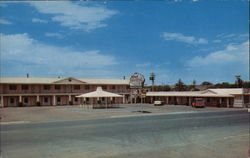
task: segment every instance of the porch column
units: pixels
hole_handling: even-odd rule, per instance
[[[53,95],[53,105],[56,105],[56,97],[57,96]]]
[[[125,104],[125,95],[123,95],[123,104]]]
[[[69,95],[69,103],[72,101],[72,97],[73,96]],[[73,105],[73,102],[72,103]]]
[[[188,104],[190,107],[192,104],[192,98],[190,96],[188,99],[189,103]]]
[[[229,109],[229,98],[226,98],[226,105]]]
[[[176,105],[179,105],[179,99],[181,98],[177,97],[176,98]]]
[[[36,102],[40,102],[40,98],[38,94],[36,97]]]
[[[219,103],[221,107],[222,102],[222,98],[219,98]]]
[[[166,104],[169,104],[169,97],[166,97]]]
[[[3,95],[1,95],[1,103],[0,107],[4,107]]]
[[[23,96],[19,95],[19,103],[23,102],[22,101],[22,97]]]

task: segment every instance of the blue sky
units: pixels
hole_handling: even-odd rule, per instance
[[[228,1],[222,0],[213,1],[197,0],[170,0],[168,1],[126,1],[86,2],[0,2],[1,12],[0,16],[1,46],[1,76],[24,76],[28,73],[33,76],[55,77],[59,76],[68,77],[107,78],[119,78],[128,77],[134,72],[140,72],[145,76],[148,84],[148,77],[150,72],[156,73],[156,84],[174,84],[180,78],[187,84],[191,84],[194,79],[199,83],[203,81],[218,82],[234,82],[236,75],[241,75],[244,80],[248,80],[248,63],[249,57],[248,0],[232,0]]]

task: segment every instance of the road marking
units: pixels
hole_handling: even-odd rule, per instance
[[[1,122],[0,124],[3,125],[16,124],[21,124],[30,123],[30,121],[15,121],[11,122]]]

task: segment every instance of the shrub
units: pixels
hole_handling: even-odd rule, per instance
[[[21,102],[19,102],[18,105],[19,107],[23,107],[23,103]]]
[[[41,106],[40,102],[39,101],[37,102],[36,103],[37,106]]]

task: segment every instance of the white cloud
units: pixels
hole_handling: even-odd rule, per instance
[[[37,23],[48,23],[48,21],[42,19],[36,18],[32,18],[32,22]]]
[[[164,32],[162,35],[162,37],[166,40],[171,40],[175,41],[182,42],[190,44],[206,44],[209,42],[206,39],[202,38],[196,38],[192,36],[186,36],[180,33],[172,33]]]
[[[76,51],[71,48],[65,47],[59,47],[46,44],[40,42],[31,38],[26,34],[16,34],[8,35],[2,34],[0,35],[1,41],[1,57],[3,64],[9,63],[13,62],[14,64],[7,67],[3,67],[4,72],[13,71],[17,71],[21,69],[27,69],[26,73],[32,71],[41,74],[48,74],[46,73],[56,74],[59,72],[64,72],[66,75],[81,71],[83,76],[87,69],[91,77],[91,73],[95,72],[108,71],[104,69],[117,63],[115,57],[107,55],[105,55],[98,50],[82,51]]]
[[[1,1],[0,3],[0,7],[6,7],[8,5],[6,4],[8,3],[4,2]]]
[[[212,52],[205,56],[197,56],[193,58],[189,61],[187,62],[187,66],[189,71],[192,76],[196,76],[202,80],[219,81],[228,81],[228,77],[234,80],[234,75],[240,74],[241,75],[246,78],[248,75],[249,49],[249,41],[245,41],[245,42],[238,44],[228,44],[225,49],[224,49],[217,51]]]
[[[140,64],[136,64],[136,67],[139,68],[144,68],[152,66],[152,63],[148,62],[147,62]]]
[[[53,15],[52,16],[52,21],[57,22],[58,22],[63,26],[69,27],[71,29],[81,29],[85,31],[91,31],[98,28],[105,27],[107,26],[107,24],[103,22],[108,19],[114,15],[117,14],[117,11],[108,9],[103,6],[93,6],[81,5],[78,3],[69,2],[63,1],[65,2],[30,2],[31,5],[37,9],[40,13]],[[84,4],[86,3],[82,3],[80,4]]]
[[[58,33],[52,33],[49,32],[45,33],[45,36],[50,37],[55,37],[60,39],[64,37],[62,34]]]
[[[0,24],[3,24],[8,25],[13,24],[11,22],[5,19],[1,18],[0,20]]]
[[[218,40],[214,40],[211,42],[216,43],[220,43],[222,41],[220,40],[216,39]]]
[[[249,43],[248,41],[241,44],[230,44],[223,50],[213,52],[208,55],[204,57],[198,56],[194,57],[191,61],[188,62],[188,65],[192,67],[198,67],[206,65],[221,65],[233,63],[246,63],[248,59],[245,58],[248,56],[248,51]]]

